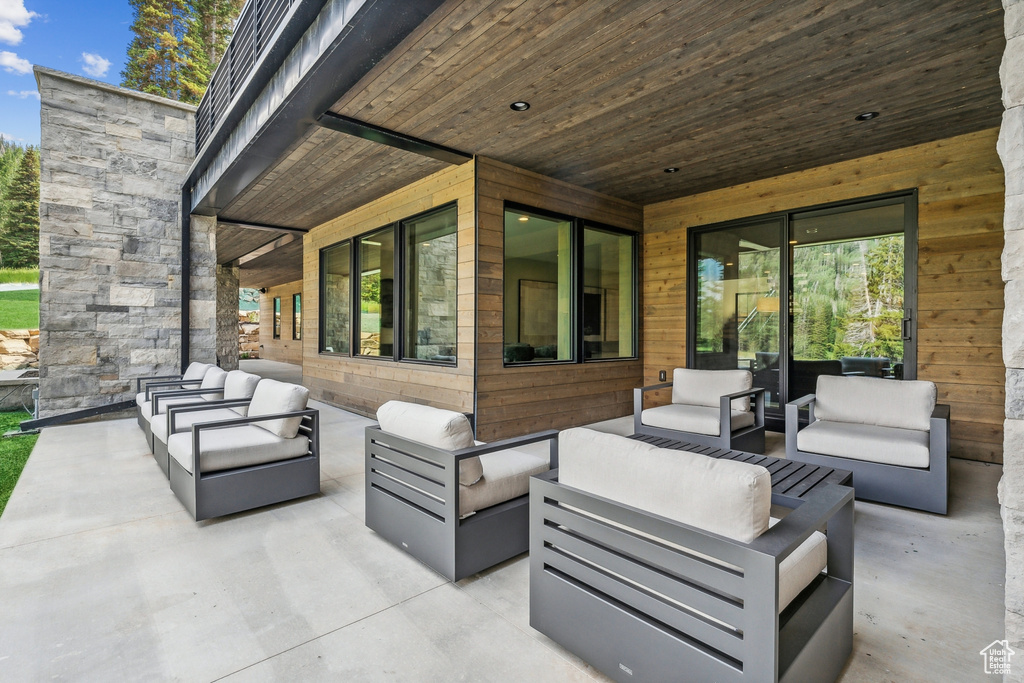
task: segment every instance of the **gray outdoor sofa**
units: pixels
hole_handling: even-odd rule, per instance
[[[151,400],[152,394],[158,391],[179,390],[189,388],[197,388],[205,374],[212,364],[197,362],[191,362],[182,375],[161,375],[140,377],[136,377],[136,405],[137,421],[140,428],[146,430],[148,421],[143,412],[143,407],[145,403]]]
[[[762,388],[753,388],[752,372],[745,370],[707,370],[675,368],[672,382],[634,389],[634,433],[754,453],[764,453],[765,444],[764,401],[766,391]],[[644,395],[649,391],[672,388],[671,404],[644,409]]]
[[[622,437],[574,428],[559,435],[560,470],[532,477],[530,496],[530,624],[616,681],[835,681],[852,651],[853,611],[853,491],[846,486],[824,486],[801,501],[779,497],[775,503],[795,507],[780,521],[769,518],[772,501],[770,474],[761,466],[659,448]]]
[[[926,381],[902,381],[878,378],[820,376],[815,393],[786,404],[786,442],[788,459],[852,471],[857,499],[891,504],[946,515],[948,499],[950,412],[948,405],[936,405],[936,385]],[[800,429],[799,410],[807,406],[809,423]]]
[[[529,477],[557,466],[557,431],[548,431],[486,444],[475,443],[469,419],[461,413],[398,401],[388,401],[377,410],[379,425],[365,428],[365,494],[366,526],[454,582],[527,551],[529,543],[528,510]],[[549,440],[548,458],[518,451],[517,447]]]
[[[308,388],[262,378],[248,404],[247,416],[207,422],[194,422],[188,432],[171,433],[168,438],[170,487],[196,521],[234,513],[319,493],[320,485],[319,411],[307,408]],[[184,412],[196,407],[180,405],[170,410]]]
[[[176,382],[160,382],[148,384],[145,391],[136,396],[137,409],[142,421],[141,425],[146,435],[148,445],[152,453],[154,447],[152,425],[154,418],[163,419],[163,414],[170,405],[193,402],[202,398],[215,399],[220,398],[227,372],[214,365],[206,365],[205,370],[198,381],[182,379]]]
[[[154,409],[158,414],[150,419],[150,430],[152,434],[152,454],[165,476],[169,478],[169,458],[167,444],[169,434],[190,431],[193,423],[228,420],[247,415],[248,405],[260,380],[260,376],[239,370],[234,370],[226,373],[222,389],[203,389],[154,395]],[[164,406],[166,400],[170,405]],[[188,397],[187,401],[179,400]]]

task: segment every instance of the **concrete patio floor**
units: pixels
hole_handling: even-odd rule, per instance
[[[319,403],[322,414],[322,494],[260,510],[196,524],[173,496],[133,418],[44,429],[0,524],[0,678],[8,682],[52,679],[113,680],[572,681],[605,680],[585,664],[528,626],[528,560],[525,555],[454,585],[370,532],[363,524],[363,429],[371,421]],[[856,505],[855,645],[841,681],[984,681],[980,649],[1003,635],[1003,537],[995,491],[1001,467],[954,459],[950,515],[943,517],[863,502]],[[629,428],[628,418],[599,424],[600,429],[622,432]]]

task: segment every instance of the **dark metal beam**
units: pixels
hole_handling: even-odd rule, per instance
[[[180,311],[181,361],[180,370],[183,374],[189,363],[190,355],[190,338],[191,254],[191,226],[190,219],[191,193],[188,187],[183,187],[181,195],[181,266],[180,283],[181,301]]]
[[[19,424],[21,431],[25,432],[57,424],[61,424],[113,412],[117,412],[134,408],[136,404],[134,399],[128,400],[102,406],[85,409],[48,417],[23,421]]]
[[[240,228],[264,231],[297,234],[302,235],[307,233],[308,229],[261,224],[246,222],[241,222],[218,218],[218,224]]]
[[[295,234],[286,234],[271,242],[239,258],[237,263],[241,266],[262,256],[278,248],[302,238]]]
[[[473,156],[457,150],[357,120],[353,118],[327,111],[317,118],[317,123],[321,126],[349,135],[456,165],[470,161]]]

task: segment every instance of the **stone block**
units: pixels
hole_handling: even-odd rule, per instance
[[[119,123],[105,123],[105,133],[109,136],[142,140],[142,131],[136,126]]]
[[[149,364],[153,365],[160,364],[173,364],[177,359],[177,351],[172,349],[136,349],[131,351],[130,357],[130,361],[133,366]]]
[[[155,293],[153,289],[138,287],[129,287],[117,285],[112,285],[110,289],[110,304],[118,306],[152,306],[154,303]]]
[[[85,186],[63,185],[57,185],[49,183],[40,183],[40,203],[85,208],[91,208],[93,204],[92,188]]]
[[[1005,191],[1006,196],[1024,195],[1024,107],[1018,106],[1004,111],[997,143],[997,150],[1004,169],[1006,186]]]
[[[1013,303],[1024,301],[1024,280],[1011,280],[1004,286],[1004,299],[1007,303],[1003,316],[1002,335],[1003,345],[1003,360],[1006,368],[1024,368],[1024,307]]]
[[[1000,66],[1000,79],[1002,86],[1002,96],[1004,107],[1008,109],[1024,105],[1024,36],[1017,36],[1008,40]]]
[[[1004,424],[1004,452],[1003,473],[999,483],[998,490],[999,502],[1006,508],[1015,509],[1024,515],[1024,420],[1018,419],[1005,419]]]

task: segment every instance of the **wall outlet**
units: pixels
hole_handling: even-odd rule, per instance
[[[660,371],[659,372],[659,381],[663,382],[667,381],[667,372],[666,370],[662,370]]]

